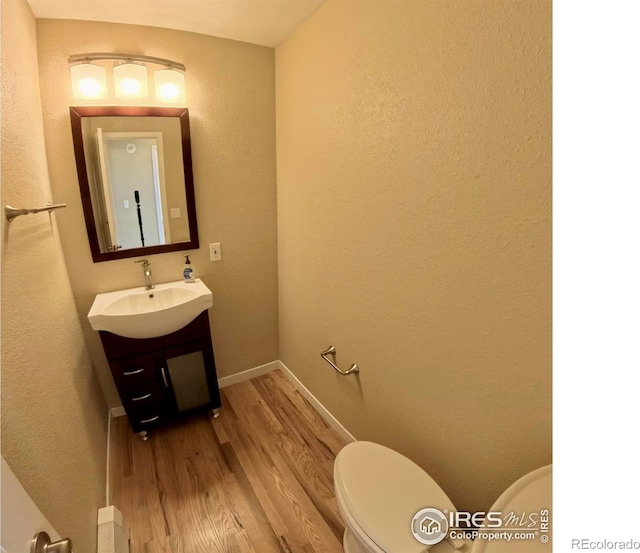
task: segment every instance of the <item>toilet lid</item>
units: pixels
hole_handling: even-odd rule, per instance
[[[364,441],[358,441],[345,446],[338,454],[335,461],[335,475],[336,489],[353,519],[360,527],[364,533],[386,552],[422,553],[426,550],[426,546],[417,541],[411,531],[411,525],[414,515],[423,508],[433,507],[442,511],[456,509],[451,501],[434,480],[415,463],[398,453],[381,445]]]
[[[516,551],[520,553],[551,553],[552,549],[551,530],[552,476],[552,465],[547,465],[531,472],[522,477],[504,491],[489,511],[501,512],[503,517],[508,516],[512,513],[523,521],[522,523],[513,522],[505,526],[506,532],[533,533],[532,539],[516,540],[508,541],[504,539],[490,540],[476,538],[470,553],[512,553]],[[547,528],[542,525],[544,516],[548,517],[549,524]]]

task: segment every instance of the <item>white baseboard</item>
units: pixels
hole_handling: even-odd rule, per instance
[[[283,374],[288,378],[301,394],[314,408],[331,428],[338,434],[345,444],[358,441],[329,411],[298,379],[282,361],[278,361],[279,367]]]
[[[110,414],[111,418],[115,418],[125,416],[126,412],[123,406],[121,405],[110,409]]]
[[[106,463],[106,477],[105,500],[105,505],[108,506],[110,501],[110,455],[111,433],[111,423],[113,416],[113,409],[110,409],[107,413],[108,418],[107,425],[107,432]]]
[[[274,370],[280,368],[280,362],[278,360],[256,367],[225,377],[218,379],[219,388],[224,388],[243,381],[249,380],[256,377]]]

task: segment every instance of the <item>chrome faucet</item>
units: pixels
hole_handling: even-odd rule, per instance
[[[155,288],[153,283],[151,271],[150,267],[150,263],[147,259],[136,261],[136,263],[142,263],[144,273],[145,281],[145,290],[149,290]]]

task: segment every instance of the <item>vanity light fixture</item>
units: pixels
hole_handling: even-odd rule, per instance
[[[147,70],[145,66],[135,63],[124,63],[113,66],[113,71],[115,95],[118,98],[128,99],[137,98],[145,98],[148,96],[147,75]]]
[[[184,75],[178,71],[168,68],[154,71],[155,93],[157,99],[163,102],[177,104],[184,103],[185,97]]]
[[[74,98],[96,99],[107,98],[106,75],[106,71],[104,67],[93,64],[87,62],[74,65],[70,67],[71,81]]]
[[[184,74],[186,70],[185,65],[166,59],[134,54],[102,53],[71,55],[69,59],[73,98],[86,100],[105,99],[119,103],[124,100],[149,98],[150,102],[158,104],[185,105],[185,83]],[[113,81],[113,94],[108,94],[106,80],[106,67],[92,62],[111,62]],[[163,68],[153,71],[153,85],[148,87],[148,70],[155,65]]]

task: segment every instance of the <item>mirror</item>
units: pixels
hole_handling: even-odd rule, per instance
[[[70,113],[74,148],[82,202],[89,242],[94,262],[173,251],[199,248],[195,207],[188,110],[184,108],[118,107],[106,106],[102,107],[70,107]]]

